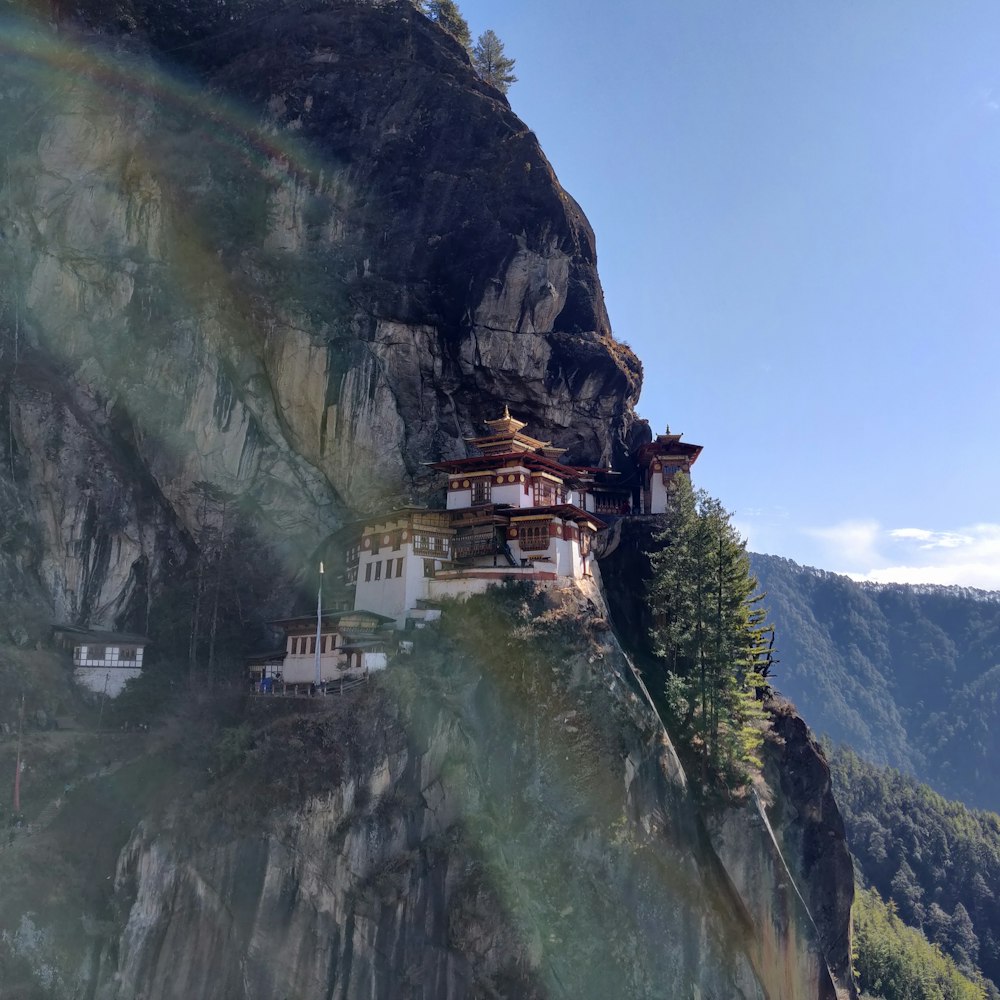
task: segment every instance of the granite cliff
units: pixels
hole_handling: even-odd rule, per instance
[[[244,532],[228,570],[238,578],[266,570],[268,592],[239,615],[287,608],[302,565],[324,537],[354,514],[430,493],[423,462],[463,454],[463,440],[506,404],[576,461],[627,468],[631,446],[649,432],[633,413],[642,377],[638,360],[612,337],[597,275],[593,234],[526,127],[475,73],[457,43],[403,2],[202,3],[80,0],[3,13],[0,113],[5,162],[0,178],[0,505],[0,637],[28,647],[50,618],[171,632],[164,593],[190,570],[225,504]],[[509,593],[479,599],[387,672],[387,683],[315,712],[223,706],[192,710],[151,737],[80,745],[72,756],[37,737],[32,831],[14,838],[1,856],[0,968],[18,997],[421,997],[678,997],[829,998],[854,995],[849,966],[850,863],[823,759],[802,729],[776,718],[764,779],[740,801],[704,810],[595,592],[549,598]],[[604,559],[614,625],[623,636],[641,636],[641,545],[616,535]],[[3,648],[0,663],[59,677],[44,653]],[[633,548],[632,570],[612,557]]]
[[[0,976],[21,974],[24,1000],[85,995],[102,999],[309,996],[429,1000],[476,997],[658,998],[701,997],[792,1000],[854,997],[849,964],[850,862],[824,762],[797,719],[778,714],[768,741],[768,769],[752,791],[707,809],[700,803],[632,665],[609,630],[598,593],[537,594],[510,587],[451,610],[439,629],[416,633],[414,652],[398,658],[383,679],[344,697],[300,705],[279,699],[258,701],[248,714],[233,703],[232,727],[217,735],[206,717],[188,714],[184,727],[158,730],[120,770],[76,783],[0,856],[7,889],[1,907]]]
[[[594,237],[580,209],[561,187],[530,130],[512,114],[503,96],[477,79],[461,46],[405,3],[318,2],[255,7],[246,29],[221,33],[208,4],[60,7],[58,24],[11,18],[4,27],[13,56],[0,73],[0,123],[6,168],[0,180],[0,320],[3,328],[4,475],[13,478],[32,537],[20,536],[16,561],[36,568],[59,616],[111,625],[142,617],[149,592],[199,530],[195,483],[213,483],[252,512],[253,528],[289,555],[285,574],[348,514],[427,493],[423,462],[463,454],[463,440],[506,403],[581,462],[623,462],[642,373],[636,358],[612,339],[595,266]]]

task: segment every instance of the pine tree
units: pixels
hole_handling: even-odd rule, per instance
[[[703,783],[712,772],[728,781],[744,781],[761,739],[763,714],[757,697],[765,685],[764,677],[770,660],[771,628],[756,596],[757,582],[750,571],[747,551],[722,504],[701,491],[694,493],[686,476],[677,476],[673,484],[663,531],[656,538],[661,548],[651,556],[654,571],[650,600],[656,624],[652,636],[655,652],[667,662],[666,705],[674,737],[700,759]]]
[[[488,29],[478,37],[472,52],[473,65],[482,78],[502,93],[506,94],[513,83],[518,81],[513,72],[515,60],[504,55],[504,44],[492,29]]]
[[[431,20],[438,24],[447,31],[469,51],[471,47],[471,34],[467,23],[454,0],[420,0],[416,7]]]

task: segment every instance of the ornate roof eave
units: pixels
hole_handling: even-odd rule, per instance
[[[484,421],[485,425],[489,427],[494,434],[509,433],[515,433],[527,426],[526,422],[520,421],[512,417],[509,410],[509,406],[505,404],[503,413],[500,419]]]
[[[522,445],[524,450],[532,451],[549,448],[552,442],[543,441],[518,432],[512,433],[500,433],[478,437],[464,438],[465,442],[480,449],[484,448],[497,447],[504,445]]]

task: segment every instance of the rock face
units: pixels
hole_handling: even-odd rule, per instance
[[[454,456],[504,403],[574,461],[627,468],[629,445],[649,431],[631,414],[642,374],[634,355],[612,339],[597,277],[593,233],[504,97],[477,79],[462,48],[405,2],[247,0],[241,5],[175,0],[64,0],[44,6],[47,20],[6,16],[0,80],[0,386],[0,636],[28,646],[47,617],[184,635],[213,602],[175,607],[164,596],[214,549],[215,605],[225,577],[266,572],[265,592],[238,606],[240,623],[280,597],[325,536],[355,513],[428,495],[425,461]],[[1,857],[0,965],[42,985],[24,996],[168,999],[321,996],[350,1000],[658,997],[827,1000],[849,970],[848,897],[835,817],[802,734],[783,730],[768,812],[753,798],[706,820],[639,678],[611,635],[599,592],[543,602],[513,590],[474,600],[387,672],[387,686],[321,710],[253,718],[214,737],[191,730],[174,734],[181,766],[153,748],[105,765],[51,781],[67,793],[37,807],[36,826]],[[603,560],[617,628],[643,634],[641,540],[620,529]],[[37,858],[58,860],[61,898]]]
[[[38,535],[33,557],[58,617],[122,625],[144,605],[143,580],[160,581],[180,542],[202,532],[194,484],[209,483],[238,500],[254,530],[287,558],[286,575],[347,514],[421,496],[431,487],[422,462],[464,454],[464,441],[506,403],[538,433],[567,448],[569,458],[595,464],[623,462],[642,370],[631,352],[613,342],[596,271],[593,233],[575,202],[562,190],[534,137],[498,93],[477,79],[458,44],[404,2],[381,4],[326,0],[295,6],[256,4],[251,17],[217,43],[214,7],[204,4],[59,6],[60,27],[28,20],[10,23],[17,58],[0,69],[0,125],[8,157],[0,185],[0,324],[3,336],[2,378],[10,415],[1,469],[22,485]],[[141,481],[143,510],[127,495]]]
[[[516,598],[478,598],[453,616],[445,636],[424,636],[381,693],[370,690],[349,706],[262,727],[245,768],[207,790],[167,825],[143,824],[118,861],[116,900],[125,928],[100,961],[96,996],[109,1000],[143,995],[163,1000],[210,994],[235,998],[299,996],[451,998],[481,997],[706,997],[834,1000],[837,994],[819,936],[762,809],[753,800],[719,815],[706,832],[687,789],[684,772],[617,644],[595,621],[585,599],[564,598],[541,607]],[[297,768],[299,778],[315,786],[298,804],[272,808],[275,778]],[[531,641],[504,645],[501,636],[514,632]]]
[[[764,950],[784,947],[802,923],[814,926],[835,982],[849,996],[856,995],[850,957],[850,914],[854,896],[853,867],[842,819],[833,796],[829,767],[803,720],[777,703],[771,710],[771,736],[765,743],[765,779],[776,798],[766,806],[756,799],[749,809],[721,814],[710,826],[710,837],[732,873],[752,914],[760,905],[778,914],[773,938],[759,943]],[[641,668],[647,684],[654,690],[664,682],[662,665],[652,657],[650,634],[654,621],[644,597],[652,571],[648,553],[654,549],[661,519],[653,516],[619,521],[602,537],[598,555],[611,616],[626,647]],[[788,909],[775,906],[770,894],[774,884],[794,885],[800,888],[790,896]]]
[[[779,843],[823,942],[828,963],[839,982],[854,986],[851,965],[850,914],[854,896],[853,863],[847,844],[843,820],[833,795],[830,770],[822,751],[799,716],[783,710],[780,705],[772,711],[772,729],[777,739],[768,743],[764,772],[770,784],[781,791],[768,811],[771,823],[778,834]]]

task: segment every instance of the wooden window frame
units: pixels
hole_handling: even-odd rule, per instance
[[[524,552],[538,552],[547,551],[551,545],[550,522],[529,522],[518,526],[518,541],[520,549]]]
[[[492,499],[492,476],[487,477],[486,476],[474,478],[471,482],[471,506],[482,506],[491,503]]]

